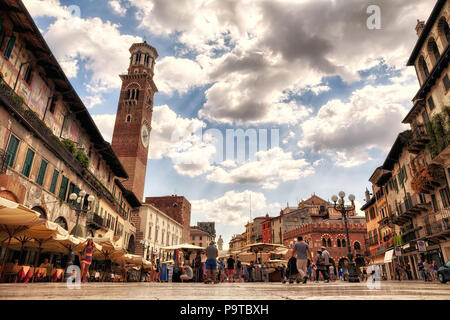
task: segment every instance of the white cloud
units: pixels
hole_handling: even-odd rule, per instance
[[[81,18],[71,14],[69,7],[61,5],[60,0],[25,0],[24,2],[33,17],[52,17],[57,19],[48,27],[44,36],[50,47],[69,78],[77,77],[81,64],[89,72],[93,72],[90,81],[91,85],[103,88],[108,90],[120,88],[121,81],[118,75],[126,71],[129,63],[129,53],[128,49],[133,43],[141,42],[142,38],[129,35],[124,35],[120,33],[118,25],[98,18],[84,18],[81,10]]]
[[[92,117],[96,124],[102,134],[105,141],[111,142],[115,124],[115,120],[116,116],[115,114],[98,114],[96,115],[92,115]]]
[[[282,206],[278,203],[272,203],[268,204],[266,197],[262,193],[246,190],[242,192],[230,191],[226,192],[223,196],[212,201],[206,199],[196,200],[190,200],[192,207],[192,218],[198,220],[202,218],[224,226],[239,226],[243,227],[249,220],[250,208],[250,198],[252,203],[251,207],[253,216],[265,214],[273,210],[278,210]]]
[[[367,151],[372,148],[377,148],[383,151],[387,151],[387,147],[391,145],[398,133],[406,129],[401,123],[408,110],[403,106],[408,105],[411,98],[417,89],[417,81],[412,70],[408,70],[398,77],[392,79],[392,84],[376,86],[368,85],[353,92],[348,103],[337,99],[332,100],[322,106],[316,115],[301,124],[303,135],[297,146],[302,148],[309,147],[315,152],[333,153],[337,155],[337,165],[345,167],[358,166],[370,160]]]
[[[166,94],[171,95],[176,91],[180,94],[186,93],[193,88],[207,83],[206,78],[206,73],[198,63],[189,59],[177,58],[170,56],[164,58],[156,64],[155,75],[155,79],[157,79],[158,87],[159,91]]]
[[[292,124],[306,116],[303,108],[285,100],[290,94],[297,94],[307,87],[316,94],[329,90],[328,86],[320,85],[323,76],[338,75],[348,82],[359,79],[358,71],[378,65],[381,57],[390,66],[402,68],[416,38],[414,27],[418,12],[429,12],[432,7],[431,1],[413,0],[384,1],[381,5],[383,30],[369,30],[366,26],[367,15],[365,9],[372,3],[368,0],[354,0],[340,1],[328,0],[306,1],[291,0],[273,1],[243,0],[238,2],[230,0],[181,0],[176,2],[160,0],[130,0],[136,8],[140,27],[155,35],[175,38],[184,45],[179,54],[190,53],[209,58],[210,67],[202,70],[212,85],[206,92],[206,103],[198,115],[206,120],[227,123],[269,123]],[[191,86],[185,79],[179,86],[183,92]],[[198,69],[195,63],[191,65],[195,73]]]
[[[122,1],[118,0],[109,0],[108,2],[109,6],[113,9],[114,12],[121,16],[123,16],[125,15],[127,11],[126,7],[124,7]]]
[[[304,159],[294,159],[291,153],[285,152],[279,148],[274,148],[267,151],[261,151],[256,153],[256,160],[248,162],[236,167],[215,166],[210,174],[207,175],[207,179],[218,183],[229,184],[253,184],[262,186],[263,189],[277,189],[281,181],[282,182],[296,180],[314,173],[313,167]]]
[[[186,144],[191,142],[198,137],[197,133],[205,126],[204,122],[197,119],[189,119],[180,117],[167,105],[154,107],[152,122],[152,129],[150,135],[150,142],[151,146],[150,151],[150,158],[155,159],[159,159],[170,154],[174,155],[175,151],[178,149],[186,150]]]

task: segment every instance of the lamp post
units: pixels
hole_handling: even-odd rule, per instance
[[[344,202],[345,192],[341,191],[339,194],[339,198],[335,195],[332,196],[332,200],[334,203],[334,208],[342,214],[344,221],[345,228],[347,241],[347,250],[348,248],[347,254],[349,262],[348,263],[349,278],[349,282],[360,282],[356,269],[355,261],[354,263],[353,258],[353,254],[351,251],[351,244],[349,235],[348,226],[347,214],[355,210],[355,203],[354,205],[355,196],[351,194],[348,197],[351,203],[351,207],[346,208]]]
[[[70,194],[69,199],[72,201],[69,204],[70,208],[75,211],[77,217],[75,227],[74,226],[75,233],[75,237],[78,230],[78,228],[79,218],[81,214],[86,214],[92,210],[92,203],[94,202],[95,198],[93,195],[89,195],[87,199],[88,201],[88,205],[85,209],[84,205],[84,201],[86,196],[86,191],[82,190],[81,190],[78,195],[75,193]],[[71,250],[69,257],[68,266],[73,265],[74,255],[74,253],[72,249]]]

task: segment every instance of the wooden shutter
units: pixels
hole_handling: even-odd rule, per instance
[[[4,55],[7,60],[9,60],[11,54],[15,44],[16,38],[15,36],[11,36],[11,38],[9,40],[7,47],[5,51],[5,55]]]
[[[42,160],[37,179],[36,183],[42,186],[43,184],[45,175],[47,168],[48,163],[44,160]]]
[[[31,170],[32,165],[35,153],[35,152],[30,149],[28,149],[25,161],[23,167],[22,173],[24,176],[29,177]]]
[[[56,186],[59,175],[59,171],[58,171],[55,169],[53,174],[50,188],[50,192],[54,194],[56,190]]]
[[[7,152],[9,155],[9,157],[8,166],[11,167],[13,166],[16,155],[18,148],[19,144],[19,140],[13,135],[11,135],[7,150]]]

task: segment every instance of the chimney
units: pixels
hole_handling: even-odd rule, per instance
[[[416,32],[419,37],[422,32],[425,26],[425,21],[423,21],[417,20],[417,24],[415,28]]]
[[[371,198],[370,197],[370,193],[368,189],[367,188],[366,186],[365,196],[366,202],[369,202]]]

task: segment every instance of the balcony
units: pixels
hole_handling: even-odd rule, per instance
[[[392,224],[392,220],[391,217],[387,216],[383,217],[383,218],[378,221],[380,222],[378,222],[381,227],[385,226],[389,226]]]
[[[100,216],[96,214],[92,214],[92,213],[87,216],[86,226],[92,229],[97,230],[105,228],[104,225],[104,219]]]
[[[445,172],[443,168],[439,165],[434,164],[430,164],[422,167],[417,170],[415,170],[413,178],[411,182],[411,186],[414,191],[418,193],[430,194],[437,188],[444,186],[446,182]]]
[[[416,127],[412,133],[412,138],[408,143],[408,144],[407,148],[410,153],[417,154],[424,150],[430,139],[425,129],[425,126],[421,124]]]
[[[1,149],[0,150],[0,174],[2,174],[6,173],[10,157],[10,154],[5,151]]]
[[[450,221],[447,217],[446,219],[439,219],[435,221],[431,222],[425,224],[420,231],[420,235],[419,233],[420,238],[432,239],[437,240],[444,240],[442,241],[448,240],[449,237],[450,239]]]
[[[413,217],[424,212],[428,211],[431,207],[431,203],[426,203],[420,198],[418,194],[414,194],[413,196],[408,198],[403,202],[399,203],[397,210],[392,218],[392,222],[397,225],[402,226],[407,224],[411,222]]]

